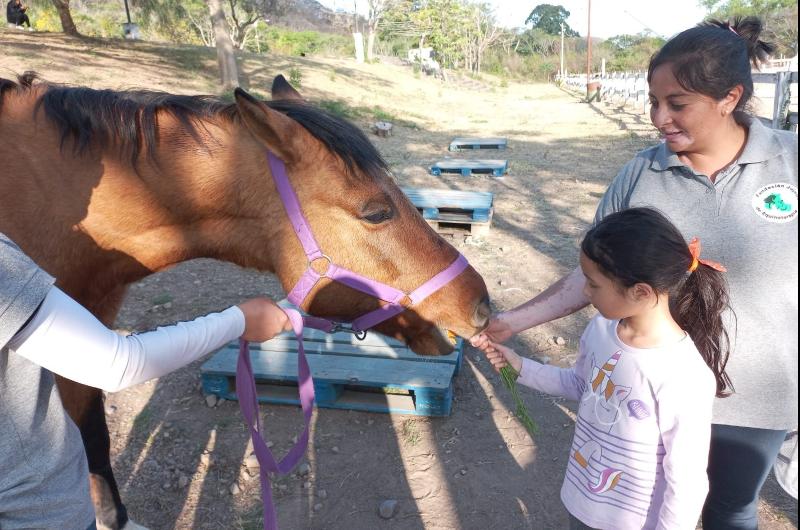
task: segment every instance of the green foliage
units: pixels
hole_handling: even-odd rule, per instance
[[[577,32],[570,27],[566,21],[570,14],[562,5],[539,4],[531,12],[525,22],[527,24],[531,24],[533,28],[541,30],[550,35],[561,35],[561,25],[564,24],[564,34],[568,37],[575,37],[579,36]]]
[[[608,59],[606,68],[610,71],[628,71],[645,70],[653,54],[664,45],[665,41],[662,37],[653,36],[646,32],[635,35],[619,35],[602,42],[599,48]]]
[[[294,67],[289,70],[289,82],[294,88],[299,89],[302,87],[302,73],[298,68]]]
[[[348,56],[354,56],[354,45],[352,39],[342,35],[322,33],[315,31],[294,31],[289,29],[271,26],[267,31],[258,34],[264,48],[281,54],[298,56],[302,54],[308,55],[321,54]],[[249,51],[255,51],[253,44],[248,46]]]
[[[756,16],[760,18],[764,25],[763,39],[774,43],[777,47],[777,55],[792,56],[797,54],[798,30],[798,0],[700,0],[700,5],[707,8],[710,12],[709,18],[726,20],[739,16]]]

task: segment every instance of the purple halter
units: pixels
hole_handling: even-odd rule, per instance
[[[338,266],[322,252],[303,214],[297,197],[287,176],[284,163],[270,152],[266,152],[272,176],[286,212],[307,257],[308,267],[286,298],[299,307],[320,279],[326,277],[388,303],[358,318],[349,324],[301,314],[296,309],[284,309],[290,319],[298,344],[298,383],[301,406],[305,420],[305,430],[294,445],[280,462],[276,460],[262,438],[256,391],[247,341],[241,340],[236,377],[236,387],[241,410],[251,434],[255,454],[260,466],[261,493],[264,510],[264,529],[269,530],[277,529],[277,520],[272,498],[269,472],[285,474],[291,470],[304,455],[308,442],[310,422],[314,400],[314,389],[310,371],[303,347],[303,325],[330,333],[345,331],[353,333],[362,338],[368,329],[403,312],[407,308],[401,302],[408,300],[411,306],[419,303],[457,277],[469,264],[461,253],[452,264],[409,294]],[[312,263],[322,258],[328,262],[327,270],[321,274],[312,269]]]

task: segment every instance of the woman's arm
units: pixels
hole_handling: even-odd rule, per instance
[[[48,294],[38,311],[28,323],[8,344],[9,349],[55,373],[72,380],[108,391],[116,391],[166,374],[212,352],[232,340],[244,335],[254,340],[266,340],[289,325],[284,313],[272,302],[265,299],[257,299],[186,322],[159,328],[153,331],[125,336],[108,329],[83,307],[57,288],[53,288]]]
[[[495,342],[503,342],[507,340],[513,335],[530,328],[572,314],[588,305],[588,300],[583,293],[585,279],[580,266],[532,299],[513,309],[499,314],[492,318],[487,328],[481,333]],[[479,346],[481,342],[479,336],[472,339],[473,346]]]

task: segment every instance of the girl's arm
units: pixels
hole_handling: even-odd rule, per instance
[[[656,396],[658,403],[658,420],[665,451],[663,466],[666,484],[663,503],[658,518],[657,530],[681,528],[694,528],[699,517],[708,491],[707,471],[713,403],[716,387],[709,371],[706,378],[681,378],[679,383],[674,383],[659,390]]]
[[[518,383],[552,395],[559,396],[574,400],[579,400],[585,387],[585,382],[580,375],[583,356],[575,368],[568,368],[564,369],[540,363],[531,359],[519,356],[514,350],[500,344],[489,342],[482,348],[493,367],[498,370],[509,363],[519,374]],[[581,349],[583,349],[583,340],[581,340]]]
[[[66,378],[108,391],[116,391],[166,374],[191,362],[219,348],[228,342],[248,332],[256,324],[245,324],[255,314],[261,326],[261,337],[279,332],[287,320],[281,310],[271,302],[258,304],[251,301],[187,322],[183,322],[144,333],[124,336],[110,330],[83,307],[57,288],[52,288],[36,313],[27,324],[8,344],[9,349],[35,363]],[[271,306],[281,314],[272,313]]]

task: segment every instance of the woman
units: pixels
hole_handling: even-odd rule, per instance
[[[651,59],[648,71],[652,122],[662,135],[665,142],[638,153],[616,176],[599,204],[595,222],[614,212],[637,206],[650,206],[665,212],[686,238],[698,235],[706,250],[728,266],[732,314],[727,323],[733,350],[726,369],[733,384],[733,395],[715,401],[708,472],[710,489],[703,511],[704,530],[757,528],[757,497],[787,431],[797,426],[797,307],[797,135],[769,129],[744,112],[753,93],[751,66],[765,60],[774,47],[760,40],[761,20],[750,17],[730,23],[710,21],[676,35]],[[584,278],[579,267],[530,301],[510,311],[496,316],[483,335],[473,338],[474,345],[506,341],[512,334],[572,313],[588,305],[583,292]]]
[[[10,0],[7,5],[7,22],[11,25],[21,28],[25,25],[31,30],[30,20],[26,12],[27,12],[28,7],[21,4],[21,0]]]

